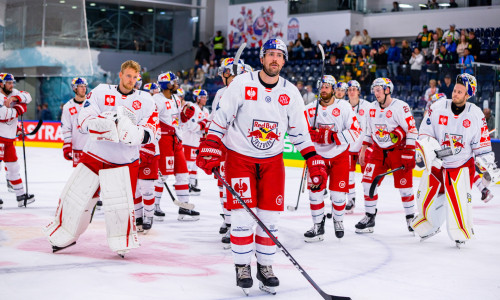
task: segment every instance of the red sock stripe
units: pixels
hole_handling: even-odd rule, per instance
[[[253,233],[252,235],[243,237],[238,237],[231,235],[230,238],[232,244],[239,245],[245,245],[252,244],[254,239],[253,238]]]
[[[22,184],[22,179],[20,178],[21,179],[13,180],[10,181],[12,185],[15,185]]]
[[[403,197],[402,198],[402,202],[410,202],[414,200],[414,195],[409,196]]]
[[[138,198],[134,198],[134,204],[138,204],[142,202],[142,197],[136,197]]]
[[[366,201],[373,201],[378,200],[378,193],[376,196],[375,194],[373,198],[371,198],[367,195],[364,195],[365,202]]]
[[[197,171],[189,171],[189,174],[192,175],[196,175],[197,173]]]
[[[334,204],[333,205],[333,209],[336,211],[340,211],[344,210],[344,209],[346,205],[345,202],[343,205],[339,206],[338,206]]]
[[[155,201],[155,199],[153,198],[151,199],[143,199],[144,205],[150,206],[148,205],[154,205]]]
[[[311,210],[318,210],[324,208],[324,202],[319,203],[321,204],[312,204],[311,202],[310,206]]]
[[[272,240],[272,239],[268,237],[264,237],[257,235],[256,234],[255,240],[256,244],[258,244],[266,246],[274,246],[275,244]]]
[[[355,184],[348,184],[348,189],[352,189],[355,188]]]
[[[188,184],[184,184],[182,185],[174,185],[175,190],[187,190],[189,189],[189,185]]]
[[[155,186],[155,192],[159,192],[162,193],[164,188],[162,187],[164,186]]]

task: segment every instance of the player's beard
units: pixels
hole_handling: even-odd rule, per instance
[[[278,70],[274,72],[270,70],[264,65],[263,66],[263,70],[269,77],[273,77],[278,76],[281,70],[278,64]],[[273,64],[272,62],[270,65]]]
[[[12,91],[12,87],[9,91],[6,87],[4,83],[4,87],[3,85],[2,89],[5,95],[9,95]]]
[[[321,98],[321,101],[328,102],[333,96],[333,92],[329,93],[322,93],[320,94]]]
[[[465,95],[457,100],[460,102],[458,104],[456,100],[458,97],[457,95],[456,98],[452,98],[452,102],[456,105],[461,107],[462,106],[465,104],[467,99],[466,100],[467,95]]]
[[[135,82],[134,84],[130,84],[130,85],[124,82],[122,82],[123,87],[128,90],[130,90],[134,89],[135,85]]]

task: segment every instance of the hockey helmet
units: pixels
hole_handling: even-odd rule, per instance
[[[275,38],[271,38],[264,43],[261,48],[259,58],[263,58],[267,50],[273,50],[271,49],[281,50],[283,53],[285,57],[285,61],[289,60],[288,59],[288,52],[286,44],[281,40]]]
[[[234,76],[234,72],[233,68],[234,62],[234,58],[230,57],[231,58],[225,58],[221,60],[221,63],[219,68],[218,69],[218,76],[222,76],[226,70],[230,70],[230,74]],[[236,75],[242,74],[245,71],[244,62],[240,59],[238,63],[237,74]]]
[[[335,77],[331,75],[325,75],[320,79],[322,80],[318,80],[317,86],[318,90],[319,88],[320,90],[323,84],[324,83],[328,84],[334,88],[335,88],[337,83]]]
[[[14,76],[12,74],[8,73],[0,73],[0,83],[8,82],[11,81],[15,83],[16,82]]]
[[[390,93],[391,95],[394,89],[394,86],[392,82],[389,78],[378,78],[374,80],[371,86],[371,91],[372,95],[374,93],[373,91],[374,87],[378,86],[382,86],[384,90],[384,92],[387,87],[390,89]]]
[[[173,72],[166,72],[161,74],[160,74],[157,81],[159,85],[162,90],[167,90],[169,85],[173,86],[176,82],[177,83],[178,78],[177,77]]]
[[[206,90],[202,89],[198,89],[194,91],[193,92],[193,96],[195,101],[198,101],[200,97],[204,97],[202,96],[208,97],[208,94]]]
[[[437,101],[443,99],[447,99],[446,94],[442,93],[438,93],[433,95],[432,95],[430,99],[430,102],[431,104],[436,102]]]
[[[348,87],[348,84],[344,82],[337,82],[336,89],[344,89],[342,90],[347,91]]]
[[[139,73],[138,76],[135,86],[135,89],[140,89],[142,85],[142,77]]]
[[[461,84],[465,86],[466,87],[466,91],[469,97],[473,97],[476,93],[477,87],[477,82],[475,77],[467,73],[463,73],[463,74],[458,75],[456,79],[456,84]]]
[[[145,91],[146,91],[151,93],[156,90],[159,90],[159,85],[156,83],[148,83],[144,85],[142,89]]]
[[[177,90],[176,95],[179,97],[184,97],[185,95],[185,91],[181,88],[179,87]]]
[[[361,87],[360,83],[356,80],[350,80],[350,82],[349,80],[347,84],[349,88],[350,87],[354,87],[358,89],[360,91],[361,91]]]
[[[72,81],[71,86],[74,92],[77,89],[78,85],[85,85],[87,88],[88,84],[88,83],[86,79],[81,77],[74,77]]]

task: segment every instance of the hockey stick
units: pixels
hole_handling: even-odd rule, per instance
[[[213,173],[214,171],[215,176],[219,179],[226,188],[238,201],[243,207],[251,216],[255,221],[266,233],[276,245],[285,255],[299,271],[309,282],[318,292],[324,299],[333,300],[350,300],[351,298],[347,297],[330,295],[324,292],[314,281],[299,264],[291,255],[286,249],[278,240],[269,230],[266,226],[259,218],[247,205],[228,183],[221,176],[218,171],[214,168]]]
[[[166,182],[166,181],[163,180],[163,177],[160,171],[158,171],[159,177],[160,175],[160,180],[162,181],[168,192],[174,204],[182,208],[190,210],[194,209],[194,204],[190,203],[186,203],[176,200],[168,186]]]
[[[376,176],[373,181],[370,187],[369,192],[369,197],[372,198],[373,198],[375,190],[378,184],[383,177],[384,179],[384,176],[388,175],[397,171],[400,170],[404,169],[404,167],[402,166],[397,168],[396,168],[389,171]]]
[[[303,188],[304,184],[305,178],[307,175],[307,166],[308,165],[304,164],[303,171],[302,175],[299,189],[297,198],[296,205],[294,206],[288,205],[287,208],[290,211],[296,211],[298,207],[300,198],[300,194],[304,192]]]
[[[237,69],[238,71],[239,60],[243,51],[247,45],[245,41],[238,49],[235,56],[233,63],[233,70],[234,76],[237,76],[238,74]]]
[[[26,158],[25,147],[25,136],[24,132],[25,128],[24,129],[23,115],[20,116],[21,123],[22,133],[23,131],[22,138],[23,156],[24,165],[25,175],[25,183],[26,187],[24,203],[24,207],[27,207],[28,193],[28,189],[27,170]]]
[[[325,61],[325,57],[324,50],[321,44],[318,44],[318,47],[321,53],[322,57],[322,68],[320,80],[320,83],[324,75]],[[319,104],[320,100],[320,93],[321,87],[318,87],[317,100],[314,119],[313,126],[314,130],[316,127],[316,121],[318,113]]]
[[[38,132],[41,127],[43,123],[43,121],[44,120],[40,119],[37,124],[35,128],[29,133],[24,133],[24,131],[23,132],[24,135],[26,136],[30,135],[34,135]],[[24,130],[24,128],[22,129]]]

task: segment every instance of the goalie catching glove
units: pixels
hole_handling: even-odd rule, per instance
[[[222,150],[221,151],[222,145],[220,138],[215,135],[209,134],[200,144],[198,151],[199,152],[196,159],[196,164],[199,168],[203,169],[205,173],[209,175],[212,174],[212,170],[219,167],[221,162]]]
[[[124,106],[119,106],[117,109],[117,128],[119,140],[120,141],[126,144],[133,145],[138,145],[142,144],[145,139],[145,133],[144,128],[136,125],[137,121],[136,116],[131,110]]]
[[[95,141],[105,141],[117,143],[119,142],[118,133],[116,124],[117,116],[116,112],[112,111],[106,111],[97,117],[92,119],[88,121],[88,130],[90,138]]]

